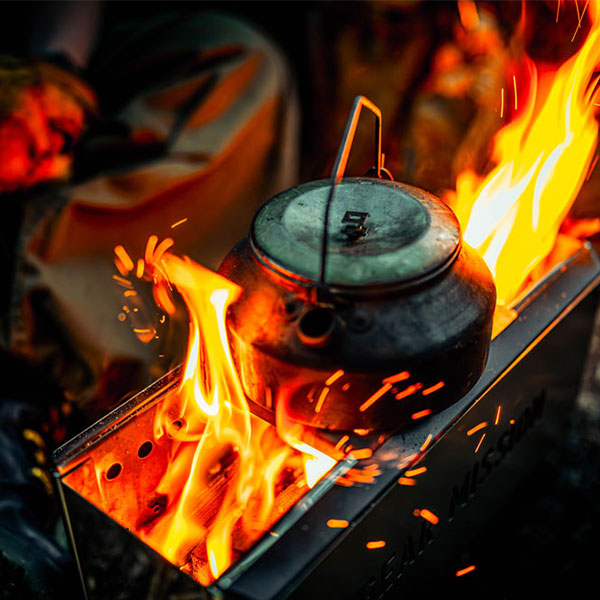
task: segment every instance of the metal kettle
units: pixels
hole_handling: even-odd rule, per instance
[[[381,153],[381,111],[361,95],[355,101],[330,180],[315,181],[294,187],[268,199],[255,216],[248,236],[236,245],[225,259],[218,271],[244,288],[243,296],[229,308],[228,323],[232,350],[246,395],[254,412],[273,422],[276,411],[284,411],[287,419],[314,427],[336,430],[393,430],[451,405],[474,385],[486,365],[496,296],[493,278],[480,256],[462,241],[457,217],[442,201],[423,190],[392,181]],[[375,114],[375,164],[366,177],[342,178],[362,107]]]

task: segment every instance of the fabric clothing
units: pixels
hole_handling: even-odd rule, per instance
[[[79,184],[46,191],[28,200],[21,231],[7,345],[12,351],[45,364],[66,393],[93,418],[102,415],[126,394],[137,391],[179,361],[187,343],[187,317],[181,315],[163,326],[154,305],[140,301],[137,320],[150,320],[158,335],[143,341],[134,333],[136,320],[119,321],[126,290],[115,283],[114,247],[122,243],[132,258],[143,257],[148,236],[173,237],[175,252],[215,269],[226,252],[247,232],[252,214],[270,195],[296,183],[297,113],[293,86],[281,55],[262,35],[232,17],[215,14],[158,17],[142,26],[121,26],[105,47],[100,46],[91,69],[103,107],[114,110],[100,126],[101,135],[91,136],[79,151],[88,166],[103,168],[101,173]]]

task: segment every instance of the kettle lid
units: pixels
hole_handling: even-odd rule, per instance
[[[373,178],[344,178],[337,186],[336,198],[330,207],[325,282],[327,286],[355,289],[361,287],[392,286],[420,283],[446,269],[458,254],[461,242],[460,228],[456,216],[441,200],[422,190],[405,184]],[[253,251],[260,261],[286,278],[310,285],[319,282],[325,208],[331,184],[331,180],[320,180],[293,187],[271,198],[257,213],[252,224],[250,238]]]

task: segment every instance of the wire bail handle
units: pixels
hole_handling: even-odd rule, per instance
[[[336,186],[343,178],[363,106],[369,109],[375,117],[375,129],[374,166],[368,171],[368,175],[374,171],[375,178],[382,179],[382,172],[388,179],[393,180],[391,173],[384,167],[385,156],[381,151],[382,127],[382,114],[380,109],[365,96],[359,95],[354,100],[331,174],[331,184],[325,208],[323,235],[321,251],[320,275],[319,279],[320,285],[325,285],[325,275],[328,238],[330,207],[332,203]]]

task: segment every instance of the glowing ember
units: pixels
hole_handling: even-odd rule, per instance
[[[427,471],[427,467],[423,466],[410,470],[406,471],[405,476],[410,478],[426,472]]]
[[[383,540],[379,540],[377,541],[371,541],[366,544],[367,549],[377,549],[382,548],[386,546],[386,542]]]
[[[479,450],[482,444],[484,439],[486,436],[485,432],[481,437],[475,449],[475,453],[477,453]]]
[[[422,395],[428,395],[433,393],[439,390],[444,387],[445,383],[441,381],[430,387],[423,390],[421,391]]]
[[[403,390],[395,395],[396,400],[400,400],[409,396],[412,395],[418,391],[423,387],[421,383],[417,383],[407,387],[405,390]]]
[[[417,420],[421,418],[423,418],[432,414],[432,410],[430,409],[424,409],[424,410],[414,413],[410,416],[412,420]]]
[[[361,449],[356,449],[352,451],[352,455],[358,460],[362,459],[369,458],[373,455],[373,451],[369,448],[365,448]]]
[[[435,525],[439,523],[439,517],[432,512],[427,509],[417,509],[413,512],[415,516],[419,516],[422,518]]]
[[[474,571],[476,569],[476,565],[471,565],[467,567],[456,572],[456,577],[459,577]]]
[[[330,386],[336,381],[344,375],[344,371],[341,369],[339,369],[330,376],[325,382],[326,386]]]
[[[481,422],[479,424],[467,431],[467,436],[470,436],[474,434],[482,429],[486,428],[488,426],[488,422]]]
[[[497,166],[484,178],[471,170],[465,170],[458,175],[455,193],[448,194],[446,199],[453,208],[461,224],[465,241],[479,251],[494,275],[499,304],[507,305],[516,297],[534,268],[553,248],[558,231],[589,171],[597,143],[598,126],[594,114],[594,102],[597,80],[593,77],[600,61],[600,28],[596,25],[597,5],[592,2],[586,16],[593,20],[590,32],[579,50],[556,70],[540,73],[536,65],[527,58],[525,62],[529,76],[529,85],[521,89],[518,103],[516,80],[513,76],[516,117],[495,135],[492,159]],[[461,19],[473,12],[469,4],[462,4]]]
[[[176,222],[171,225],[171,229],[173,229],[181,225],[186,222],[187,222],[188,218],[184,218]]]
[[[388,382],[384,384],[381,388],[366,400],[359,408],[360,411],[363,412],[367,410],[371,406],[379,399],[383,396],[392,388],[392,384]]]
[[[418,483],[417,482],[416,480],[405,477],[400,477],[398,481],[398,484],[408,486],[414,486]]]
[[[421,452],[425,451],[425,450],[429,445],[431,442],[433,438],[432,434],[429,434],[420,449]]]
[[[333,519],[329,519],[327,522],[327,526],[331,528],[346,528],[350,525],[349,524],[347,520]]]
[[[501,405],[499,405],[497,409],[494,425],[497,426],[499,423],[501,411]]]

